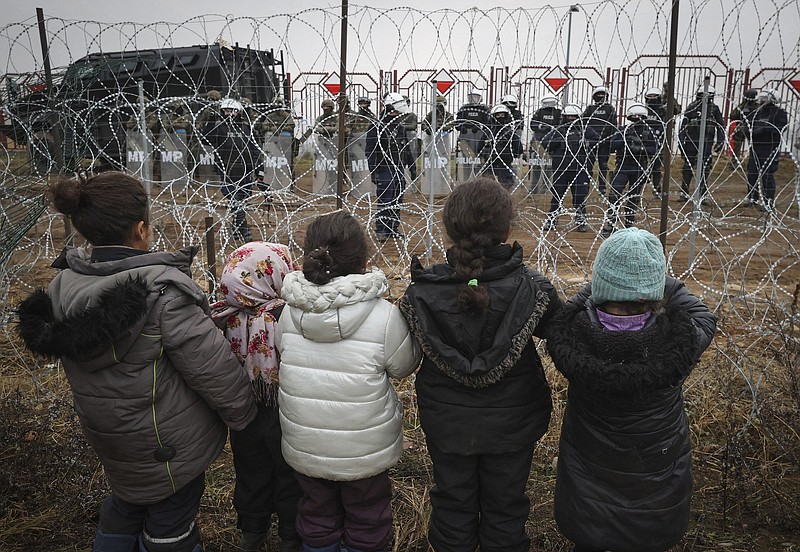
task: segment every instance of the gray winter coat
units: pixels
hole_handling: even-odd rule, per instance
[[[113,492],[121,499],[138,505],[160,502],[202,473],[220,453],[227,438],[227,426],[241,430],[255,417],[256,407],[248,381],[224,336],[211,321],[204,293],[187,274],[195,249],[141,254],[114,261],[92,262],[84,249],[67,249],[65,261],[69,268],[57,274],[46,293],[41,289],[19,305],[20,332],[28,347],[37,353],[60,357],[72,389],[75,407],[87,439],[99,456]]]

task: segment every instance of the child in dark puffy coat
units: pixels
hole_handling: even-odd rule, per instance
[[[225,299],[212,305],[213,316],[222,328],[252,387],[258,409],[257,418],[241,431],[231,430],[230,438],[236,477],[234,503],[238,518],[237,524],[242,533],[238,549],[247,552],[262,552],[269,532],[272,512],[278,516],[279,552],[298,552],[302,544],[295,528],[298,502],[302,493],[293,470],[284,460],[281,450],[281,433],[278,409],[279,356],[275,347],[275,327],[286,302],[280,296],[285,276],[297,268],[286,245],[262,242],[250,242],[236,249],[230,256],[223,270],[220,287]]]
[[[599,247],[590,284],[570,301],[547,328],[547,348],[557,368],[570,382],[560,441],[555,496],[555,518],[563,534],[575,543],[574,552],[661,552],[680,542],[688,526],[692,484],[690,439],[681,386],[714,336],[717,318],[677,280],[666,276],[666,260],[659,240],[649,232],[634,227],[615,232]]]
[[[543,337],[546,324],[563,305],[550,281],[524,264],[522,247],[517,243],[507,244],[514,212],[510,194],[494,179],[480,178],[458,185],[446,201],[442,220],[453,244],[447,253],[447,262],[426,268],[414,257],[411,267],[412,282],[399,304],[414,337],[423,350],[423,362],[415,382],[420,417],[433,467],[434,486],[430,492],[432,510],[428,540],[436,552],[470,552],[479,547],[485,552],[528,552],[531,542],[525,531],[531,505],[525,491],[535,446],[548,427],[551,411],[551,395],[533,337]]]

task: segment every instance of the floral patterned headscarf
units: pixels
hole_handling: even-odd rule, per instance
[[[220,287],[225,299],[212,305],[212,317],[222,326],[234,352],[251,380],[257,399],[266,404],[275,405],[277,399],[279,362],[274,343],[275,318],[273,311],[285,303],[280,296],[284,277],[290,272],[299,268],[292,260],[288,247],[281,244],[262,242],[250,242],[236,249],[230,256],[223,270]]]

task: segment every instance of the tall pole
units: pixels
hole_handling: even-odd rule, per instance
[[[675,121],[674,113],[675,107],[675,82],[679,11],[679,0],[673,0],[672,6],[670,30],[669,65],[666,95],[667,96],[666,113],[667,121],[665,141],[662,157],[663,173],[659,238],[666,252],[666,240],[670,178],[672,155],[672,144]]]
[[[431,114],[430,129],[431,133],[430,150],[428,156],[429,165],[428,169],[429,175],[429,189],[427,225],[427,236],[426,263],[430,265],[432,256],[433,244],[433,224],[434,188],[434,173],[438,168],[438,152],[436,147],[437,135],[437,102],[436,102],[438,91],[436,80],[431,80]]]
[[[348,0],[342,0],[341,31],[340,83],[340,89],[338,99],[339,112],[338,127],[337,179],[337,208],[342,209],[344,189],[345,157],[345,131],[346,115],[345,108],[347,104],[346,85],[347,30],[348,14]]]
[[[569,69],[570,59],[571,33],[572,19],[572,13],[579,11],[578,5],[574,4],[569,7],[568,22],[568,33],[566,54],[565,63],[565,70],[568,80],[570,77]],[[564,93],[562,100],[562,105],[566,106],[569,102],[569,79],[565,86]]]

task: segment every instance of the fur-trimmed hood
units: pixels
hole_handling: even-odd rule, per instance
[[[68,268],[57,275],[47,290],[37,290],[22,302],[17,309],[19,320],[18,331],[29,349],[38,354],[81,360],[87,370],[99,369],[124,356],[137,337],[155,300],[166,285],[175,285],[200,304],[207,304],[205,297],[188,275],[191,259],[198,249],[189,248],[173,253],[167,252],[147,253],[109,262],[92,262],[90,254],[85,249],[67,248],[53,265],[58,268]]]
[[[643,395],[654,390],[679,387],[689,374],[695,363],[699,347],[697,333],[687,312],[668,303],[656,312],[646,326],[641,331],[608,331],[597,320],[594,303],[590,300],[585,303],[581,302],[568,303],[562,311],[554,317],[547,329],[547,348],[558,370],[564,374],[572,385],[604,394],[628,394]]]
[[[282,297],[290,307],[289,315],[300,333],[307,339],[319,342],[334,342],[351,337],[361,326],[370,314],[378,301],[388,289],[387,279],[381,271],[377,269],[365,274],[351,274],[335,278],[326,284],[318,285],[308,281],[300,270],[287,275],[283,282]]]

